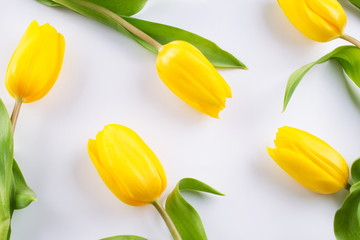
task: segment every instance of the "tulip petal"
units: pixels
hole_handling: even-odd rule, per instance
[[[334,149],[328,144],[324,141],[313,135],[305,131],[298,129],[286,126],[279,129],[275,142],[277,148],[285,148],[297,153],[301,154],[310,159],[317,165],[329,174],[340,181],[346,183],[348,178],[348,166],[346,162],[342,156]]]
[[[321,42],[326,42],[338,37],[341,35],[346,24],[346,15],[340,4],[335,0],[278,0],[278,2],[285,14],[292,24],[306,36],[313,40]]]
[[[158,55],[156,66],[159,76],[168,87],[172,91],[181,99],[196,109],[210,116],[218,118],[218,114],[225,106],[226,97],[231,97],[231,89],[225,81],[203,54],[195,47],[188,43],[183,41],[174,41],[163,46]]]
[[[336,192],[343,188],[347,184],[342,182],[330,175],[326,171],[310,160],[302,155],[287,149],[279,148],[273,149],[267,148],[269,154],[273,159],[280,167],[297,181],[304,186],[316,192],[323,194],[327,194]]]
[[[54,44],[53,47],[54,52],[57,51],[57,52],[53,54],[53,59],[51,60],[46,60],[49,61],[53,61],[54,66],[53,64],[52,68],[48,67],[47,71],[51,69],[51,72],[49,73],[47,81],[44,78],[45,81],[42,88],[35,94],[30,97],[27,98],[25,102],[33,102],[37,100],[42,98],[48,93],[55,83],[60,73],[63,61],[65,49],[65,40],[63,36],[59,32],[56,37],[55,35],[53,40]]]
[[[163,168],[156,156],[135,132],[128,128],[120,125],[112,124],[106,126],[102,131],[97,134],[95,143],[99,161],[105,172],[111,176],[111,181],[120,188],[118,191],[126,193],[130,199],[136,200],[135,204],[123,201],[131,205],[148,204],[159,198],[166,186],[166,176]]]
[[[305,0],[306,3],[309,8],[314,12],[315,12],[324,19],[332,30],[336,32],[340,35],[343,31],[346,25],[347,21],[346,15],[342,7],[337,0],[320,0],[316,1],[312,0]]]
[[[26,45],[26,42],[28,42],[30,38],[31,39],[38,34],[40,25],[34,20],[33,20],[28,27],[22,37],[19,43],[19,46]]]
[[[136,200],[130,197],[125,188],[120,185],[122,184],[116,184],[116,182],[113,178],[111,174],[110,175],[102,165],[97,151],[96,144],[95,140],[89,139],[88,144],[88,151],[90,158],[91,159],[101,178],[106,185],[116,197],[118,197],[120,200],[129,205],[136,206],[140,206],[146,204],[146,203],[136,201]]]
[[[37,22],[33,21],[26,31],[12,57],[8,66],[6,76],[6,86],[11,96],[18,99],[26,103],[38,100],[44,96],[53,86],[60,72],[63,60],[65,44],[63,36],[57,32],[54,28],[47,24],[39,26]]]

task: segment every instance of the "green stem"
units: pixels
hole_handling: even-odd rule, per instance
[[[349,191],[350,191],[350,189],[352,185],[349,183],[348,182],[344,188],[345,189]]]
[[[11,231],[11,217],[9,217],[9,218],[1,222],[0,223],[0,239],[3,240],[8,240],[10,239]]]
[[[20,99],[16,99],[16,100],[13,111],[11,117],[11,122],[13,133],[15,130],[15,129],[17,121],[21,107],[22,103],[22,100]]]
[[[345,34],[343,34],[339,37],[353,44],[357,47],[360,48],[360,41],[344,33]]]
[[[81,14],[87,14],[87,12],[77,7],[76,4],[86,8],[87,11],[92,10],[103,15],[108,17],[120,25],[131,33],[137,36],[145,41],[151,45],[158,50],[163,46],[157,41],[148,35],[144,32],[137,28],[133,25],[128,22],[123,18],[111,11],[97,4],[93,3],[89,1],[77,0],[52,0],[55,2],[72,10]]]
[[[154,207],[155,207],[162,217],[170,231],[174,240],[182,240],[182,239],[179,233],[170,217],[164,208],[161,204],[158,199],[152,203]]]

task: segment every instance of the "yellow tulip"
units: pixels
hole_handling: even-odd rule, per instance
[[[222,77],[216,70],[206,57],[194,46],[184,41],[173,41],[161,47],[157,59],[156,65],[157,71],[161,79],[168,87],[172,91],[185,102],[199,111],[215,118],[219,118],[219,112],[226,107],[225,106],[226,98],[231,98],[231,89]]]
[[[35,20],[29,26],[24,34],[9,63],[6,74],[6,87],[11,96],[21,102],[27,103],[39,100],[47,94],[54,84],[60,72],[64,55],[65,44],[64,37],[48,24],[40,26]]]
[[[349,171],[347,163],[341,155],[328,144],[310,133],[295,128],[287,127],[283,127],[278,130],[275,142],[276,148],[274,149],[268,148],[268,153],[280,167],[301,184],[313,191],[323,194],[328,194],[336,192],[345,187],[347,184],[349,176]]]
[[[90,139],[88,143],[88,153],[100,176],[109,189],[122,201],[128,205],[139,206],[152,203],[160,197],[166,187],[166,176],[163,168],[160,162],[156,156],[152,151],[136,133],[127,127],[114,124],[104,126],[104,129],[98,133],[95,140]]]
[[[285,14],[292,24],[306,36],[311,39],[320,42],[326,42],[342,36],[347,20],[345,12],[337,0],[278,0],[278,2]]]

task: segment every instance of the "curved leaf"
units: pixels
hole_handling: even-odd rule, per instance
[[[148,240],[142,237],[130,235],[118,235],[120,236],[116,236],[107,238],[100,239],[103,240]]]
[[[13,170],[15,193],[15,204],[14,208],[17,209],[22,209],[28,206],[32,201],[36,201],[36,196],[32,189],[29,188],[18,165],[16,161],[14,159],[13,166]]]
[[[53,2],[55,1],[49,0],[35,0],[37,1],[48,6],[62,6],[60,4]]]
[[[349,0],[349,2],[350,2],[357,7],[360,8],[360,0]]]
[[[334,229],[337,240],[358,240],[360,235],[360,213],[359,209],[360,199],[360,183],[351,186],[350,193],[345,200],[342,206],[336,213],[334,223]]]
[[[198,48],[207,58],[213,65],[217,67],[228,68],[241,68],[246,69],[246,66],[231,54],[228,52],[223,50],[218,46],[214,43],[200,36],[185,30],[167,25],[147,21],[134,18],[127,17],[126,20],[144,32],[149,35],[163,45],[172,41],[177,40],[181,40],[186,41],[192,44]],[[156,49],[152,50],[156,52]]]
[[[354,83],[360,88],[360,49],[354,46],[343,46],[337,48],[331,52],[314,62],[306,65],[295,71],[290,77],[287,84],[285,93],[283,110],[284,112],[286,108],[294,91],[306,73],[314,66],[325,62],[332,59],[337,61],[343,68],[345,72]]]
[[[115,4],[110,4],[107,8],[120,16],[162,44],[165,44],[174,40],[184,40],[196,46],[209,60],[215,67],[232,68],[239,68],[246,69],[246,66],[231,54],[220,48],[214,43],[196,34],[174,27],[158,23],[151,22],[138,19],[132,18],[119,14],[119,9],[116,8]],[[118,23],[114,19],[102,12],[98,5],[105,7],[104,5],[100,4],[101,0],[91,0],[91,2],[95,2],[98,4],[90,4],[89,1],[79,0],[53,0],[56,2],[82,15],[93,19],[111,27],[112,28],[130,37],[147,49],[157,54],[157,50],[149,44],[140,38],[129,32]],[[105,2],[111,2],[111,0]]]
[[[203,182],[190,178],[185,178],[179,181],[179,182],[173,191],[168,197],[166,201],[165,207],[167,212],[173,221],[183,240],[206,240],[207,238],[202,222],[200,217],[194,208],[185,200],[181,194],[181,191],[198,191],[210,193],[218,195],[224,195]]]
[[[355,160],[352,165],[351,168],[351,176],[354,184],[355,184],[360,181],[360,158],[356,160]]]

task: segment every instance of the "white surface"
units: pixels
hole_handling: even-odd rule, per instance
[[[55,86],[45,98],[35,103],[23,105],[15,134],[15,155],[29,184],[37,194],[38,202],[14,214],[12,240],[53,240],[74,239],[79,240],[96,239],[122,234],[132,234],[158,240],[172,239],[160,217],[151,206],[135,208],[122,203],[105,187],[88,157],[86,149],[87,139],[92,138],[108,123],[119,123],[134,129],[154,151],[162,162],[167,174],[168,186],[162,199],[173,189],[178,180],[184,177],[195,177],[228,194],[224,197],[205,195],[186,195],[202,217],[209,239],[270,239],[299,240],[310,239],[323,240],[333,239],[333,217],[345,197],[345,192],[327,196],[315,194],[302,187],[278,167],[267,154],[265,146],[271,146],[278,127],[288,125],[308,131],[325,140],[341,153],[350,165],[360,154],[360,108],[350,97],[342,74],[335,62],[318,65],[308,73],[295,92],[286,112],[281,114],[284,91],[288,76],[299,67],[317,59],[345,42],[339,40],[323,44],[314,42],[304,37],[288,22],[275,0],[225,0],[221,1],[211,0],[161,0],[151,1],[136,17],[181,27],[208,38],[235,55],[248,66],[249,70],[219,70],[232,88],[233,96],[218,120],[203,115],[185,104],[166,88],[157,75],[155,68],[156,56],[130,39],[107,27],[69,11],[47,7],[32,0],[1,0],[0,19],[0,76],[4,77],[9,59],[27,25],[35,18],[41,25],[48,22],[64,35],[66,40],[66,52],[62,72]],[[359,38],[360,13],[348,4],[344,4],[348,17],[347,33]],[[6,91],[4,84],[0,84],[0,96],[10,111],[14,102]]]

